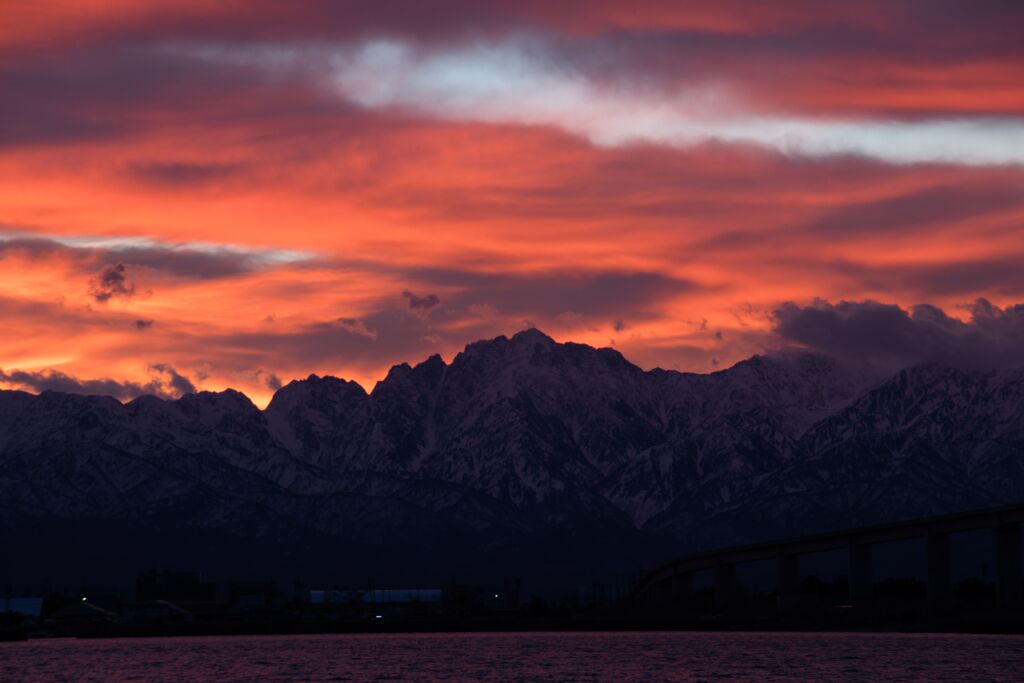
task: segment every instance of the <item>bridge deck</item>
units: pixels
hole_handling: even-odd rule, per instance
[[[758,543],[710,550],[677,557],[653,569],[641,583],[641,588],[679,573],[711,569],[716,567],[847,548],[873,544],[990,528],[994,529],[1024,522],[1024,503],[986,509],[933,516]]]

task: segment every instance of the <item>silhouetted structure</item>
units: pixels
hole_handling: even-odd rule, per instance
[[[127,605],[123,610],[122,623],[132,625],[148,625],[189,624],[194,622],[195,618],[191,612],[166,600],[155,600],[150,602]]]
[[[280,588],[276,581],[235,581],[230,583],[229,590],[229,601],[232,606],[243,609],[267,608],[279,604],[282,600]]]
[[[43,602],[43,598],[39,597],[5,597],[0,600],[0,614],[16,614],[31,620],[37,620],[41,617]]]
[[[310,604],[394,604],[417,603],[441,603],[443,593],[441,589],[379,589],[375,590],[310,590]]]
[[[919,538],[925,539],[927,546],[927,598],[934,605],[940,605],[952,596],[950,534],[981,529],[991,529],[995,539],[996,603],[1001,611],[1020,607],[1022,603],[1022,571],[1021,524],[1024,520],[1024,504],[916,519],[743,546],[706,551],[676,558],[652,570],[639,583],[634,595],[647,602],[665,600],[686,604],[693,594],[693,574],[698,571],[713,570],[715,602],[717,609],[728,609],[736,598],[736,568],[738,564],[775,559],[777,570],[777,594],[780,608],[784,608],[800,599],[800,555],[843,549],[848,551],[848,597],[853,606],[867,606],[873,597],[872,548],[875,544]]]
[[[76,634],[90,628],[112,625],[119,620],[119,615],[115,612],[90,601],[85,598],[78,602],[74,602],[56,612],[53,617],[57,632],[63,635]]]
[[[216,599],[216,585],[209,582],[203,582],[198,572],[159,570],[153,569],[139,573],[136,582],[136,602],[143,603],[161,600],[175,603],[192,604],[213,603]]]

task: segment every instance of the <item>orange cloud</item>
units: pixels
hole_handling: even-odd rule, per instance
[[[437,353],[450,357],[468,342],[535,324],[558,339],[614,345],[642,365],[710,371],[777,343],[773,313],[786,301],[875,299],[905,307],[928,302],[952,312],[981,296],[1004,308],[1024,297],[1024,169],[1016,164],[890,163],[878,156],[789,154],[783,147],[710,139],[682,146],[650,139],[606,145],[560,123],[465,112],[444,115],[400,102],[368,107],[327,88],[317,69],[278,70],[258,60],[209,62],[174,47],[214,43],[238,55],[273,44],[315,48],[387,33],[443,57],[475,30],[496,45],[512,34],[501,28],[506,18],[567,61],[550,65],[585,77],[592,92],[614,91],[626,78],[644,82],[657,92],[689,83],[722,82],[752,111],[834,120],[923,120],[989,116],[1004,124],[1024,114],[1016,67],[1022,56],[1000,29],[1007,17],[974,15],[961,26],[932,16],[932,30],[950,38],[945,54],[903,8],[773,10],[737,13],[721,3],[699,4],[682,13],[671,3],[643,3],[628,17],[616,4],[590,3],[577,10],[441,7],[442,14],[463,17],[462,29],[433,23],[421,12],[398,18],[367,10],[361,30],[320,5],[320,16],[270,2],[243,14],[236,7],[83,3],[19,9],[0,35],[6,112],[0,125],[0,309],[8,332],[0,341],[0,385],[32,387],[113,380],[128,393],[155,381],[170,394],[166,366],[199,388],[237,387],[264,404],[279,382],[314,372],[339,374],[371,388],[391,364]]]

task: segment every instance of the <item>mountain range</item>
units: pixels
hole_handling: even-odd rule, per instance
[[[111,397],[0,391],[0,530],[7,539],[6,578],[13,581],[88,582],[158,563],[227,573],[282,574],[311,581],[434,580],[456,571],[473,577],[530,574],[567,577],[623,571],[690,550],[1024,500],[1024,370],[963,370],[929,363],[880,377],[857,372],[819,354],[796,352],[756,356],[711,375],[640,369],[613,349],[560,342],[534,329],[469,345],[448,364],[436,355],[415,366],[397,365],[368,393],[357,383],[313,375],[280,388],[263,411],[238,391],[202,392],[167,401],[147,395],[123,404]]]

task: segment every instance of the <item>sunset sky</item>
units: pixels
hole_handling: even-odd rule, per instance
[[[239,1],[33,0],[0,7],[0,387],[133,395],[235,387],[263,406],[281,383],[313,373],[343,376],[371,388],[393,364],[439,353],[448,361],[469,342],[536,326],[558,340],[612,346],[641,366],[708,372],[766,350],[798,345],[895,365],[933,359],[1020,361],[1024,340],[1024,256],[1024,2],[979,0],[612,2]]]

